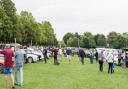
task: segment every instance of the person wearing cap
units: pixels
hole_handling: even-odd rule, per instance
[[[14,77],[12,73],[12,72],[14,65],[14,52],[11,50],[10,45],[6,45],[4,50],[0,51],[1,54],[4,54],[4,58],[5,56],[4,61],[4,72],[5,84],[5,88],[8,89],[8,82],[10,78],[12,83],[12,88],[15,89],[14,82]]]

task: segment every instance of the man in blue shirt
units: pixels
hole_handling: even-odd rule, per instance
[[[16,47],[15,58],[15,66],[16,64],[15,69],[15,84],[18,85],[22,86],[23,82],[23,72],[24,58],[24,52],[23,54],[20,50],[20,46],[18,46]],[[18,72],[20,72],[20,82],[18,79]]]

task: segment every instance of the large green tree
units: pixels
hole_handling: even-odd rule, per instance
[[[110,32],[107,37],[107,42],[108,40],[109,47],[113,48],[114,47],[114,43],[119,34],[115,32]]]
[[[95,48],[96,46],[96,44],[93,36],[92,33],[88,32],[85,32],[82,38],[83,38],[84,47],[87,48]]]
[[[98,34],[94,36],[95,42],[96,42],[96,46],[105,47],[106,47],[106,37],[102,34]]]
[[[59,42],[59,46],[64,47],[66,47],[66,45],[63,40]]]
[[[125,39],[122,35],[118,35],[115,39],[113,43],[113,48],[119,49],[124,47],[125,45]]]
[[[25,44],[29,45],[31,42],[32,41],[34,43],[36,43],[36,33],[37,31],[36,32],[37,28],[38,24],[37,26],[35,19],[32,15],[32,14],[26,11],[22,11],[18,17],[18,29],[20,29],[20,31],[22,38],[22,43]]]
[[[33,44],[44,45],[57,45],[58,43],[57,39],[51,24],[47,21],[43,21],[42,23],[37,22],[33,16],[32,13],[25,11],[21,11],[21,13],[20,14],[16,14],[16,10],[15,5],[11,0],[0,0],[0,41],[3,42],[7,42],[5,43],[10,42],[8,43],[13,42],[14,42],[14,38],[16,38],[18,43],[24,44],[26,45],[30,45],[32,41]]]
[[[12,35],[11,36],[11,31],[9,30],[11,25],[11,21],[10,21],[8,16],[6,15],[5,11],[1,6],[0,9],[0,41],[5,42],[9,42]]]
[[[17,22],[16,11],[15,4],[10,0],[1,0],[1,7],[3,8],[6,15],[5,16],[6,19],[3,20],[7,21],[2,24],[6,27],[2,29],[4,29],[4,30],[3,34],[6,35],[8,35],[8,37],[4,36],[5,38],[6,40],[7,38],[7,41],[13,42],[15,37],[17,37],[18,30],[17,29]]]
[[[124,39],[124,47],[128,47],[128,32],[123,33],[122,35]]]
[[[67,42],[67,45],[71,47],[78,47],[78,38],[76,37],[72,37],[74,38],[69,38]]]
[[[51,22],[45,21],[43,22],[42,23],[42,33],[44,34],[45,40],[44,38],[45,45],[57,45],[57,41],[56,36],[53,29],[51,24],[49,23]]]
[[[74,36],[74,34],[69,32],[65,34],[63,38],[64,41],[67,46],[67,40],[68,42],[69,38],[73,38]]]

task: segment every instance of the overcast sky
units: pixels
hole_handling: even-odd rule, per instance
[[[128,32],[128,0],[13,0],[16,6],[18,13],[23,10],[28,10],[26,11],[32,12],[33,16],[35,17],[37,21],[42,21],[46,20],[50,21],[54,29],[57,36],[58,40],[61,40],[64,34],[68,32],[73,32],[73,33],[77,32],[81,34],[84,32],[88,31],[94,33],[92,34],[102,33],[106,35],[107,34],[111,31],[114,31],[122,33],[123,32]]]

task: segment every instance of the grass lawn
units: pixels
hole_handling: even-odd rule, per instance
[[[77,57],[74,57],[72,61],[72,64],[69,65],[67,62],[66,58],[63,58],[61,64],[58,66],[53,65],[53,60],[49,60],[47,64],[44,64],[44,61],[32,64],[26,64],[24,68],[24,83],[23,87],[16,87],[16,89],[128,89],[128,70],[127,70],[124,68],[115,67],[115,73],[113,74],[108,74],[107,71],[107,64],[104,65],[104,71],[103,73],[99,72],[97,63],[91,64],[90,65],[86,58],[85,65],[81,65]],[[0,89],[4,89],[4,82],[3,75],[0,75]]]

